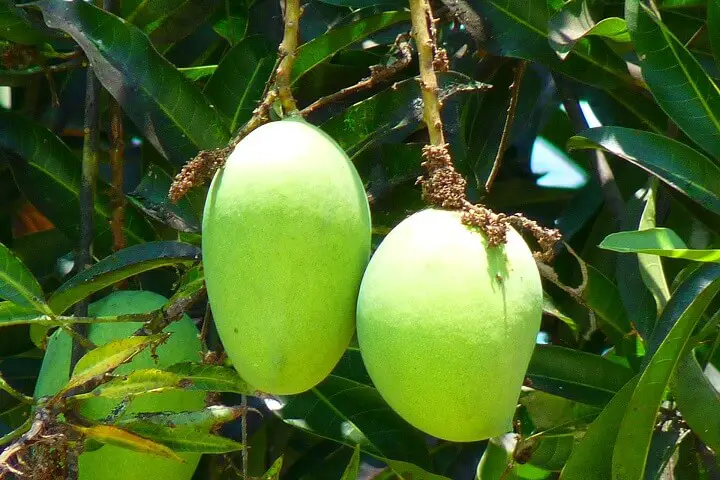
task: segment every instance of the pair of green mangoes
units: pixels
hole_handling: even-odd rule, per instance
[[[360,177],[342,148],[324,132],[301,119],[290,119],[262,125],[241,141],[213,181],[207,197],[203,220],[203,260],[208,293],[221,340],[240,375],[258,390],[273,394],[295,394],[308,390],[327,377],[346,349],[356,328],[361,354],[376,388],[392,408],[412,425],[435,436],[454,441],[480,440],[508,432],[540,324],[543,298],[540,277],[530,250],[518,233],[511,229],[506,245],[489,249],[484,234],[463,225],[458,212],[430,209],[412,215],[391,231],[370,260],[371,224],[369,205]]]

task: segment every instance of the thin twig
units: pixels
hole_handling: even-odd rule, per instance
[[[510,135],[514,121],[517,106],[522,82],[527,64],[526,60],[519,60],[519,64],[515,67],[513,81],[510,87],[510,98],[506,116],[506,120],[504,126],[496,156],[493,166],[485,185],[486,192],[490,192],[493,183],[499,172],[504,154],[510,139]]]
[[[605,201],[611,213],[616,228],[620,227],[625,208],[623,199],[611,169],[604,152],[597,150],[591,150],[589,153],[592,172],[601,187]],[[578,100],[574,93],[564,79],[558,76],[554,76],[558,90],[562,97],[562,101],[575,131],[579,132],[590,127],[583,113]]]
[[[322,97],[303,109],[300,113],[305,116],[328,104],[335,102],[345,97],[363,90],[371,88],[380,83],[387,81],[400,71],[405,68],[411,63],[412,55],[410,45],[406,42],[407,34],[400,34],[396,43],[398,45],[400,57],[388,66],[384,65],[376,65],[370,67],[370,76],[363,79],[351,86],[342,89],[329,95]]]
[[[300,0],[285,0],[284,25],[284,36],[279,48],[279,52],[282,58],[279,66],[277,70],[275,84],[278,91],[278,97],[282,105],[285,114],[292,114],[298,111],[297,106],[292,94],[291,87],[291,77],[296,55],[299,37],[299,22],[301,14]]]
[[[244,412],[241,418],[241,423],[242,461],[242,475],[244,480],[248,480],[248,437],[247,428],[248,426],[247,421],[248,401],[247,397],[244,393],[241,397],[241,406]]]
[[[85,107],[84,136],[82,159],[82,173],[80,193],[80,218],[81,222],[80,247],[77,256],[77,271],[81,272],[89,268],[92,263],[94,232],[94,208],[97,171],[97,156],[99,132],[99,103],[98,94],[100,85],[92,67],[88,66],[87,71]],[[72,369],[86,350],[79,342],[73,341],[70,369]],[[76,316],[87,316],[88,299],[84,299],[75,306],[74,312]],[[78,325],[73,328],[77,335],[87,337],[87,327]]]

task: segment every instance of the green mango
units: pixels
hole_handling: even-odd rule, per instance
[[[372,381],[387,403],[408,422],[428,434],[451,441],[476,441],[497,436],[509,431],[524,377],[535,345],[542,314],[542,289],[540,276],[530,250],[520,235],[511,228],[505,245],[489,248],[484,233],[461,224],[461,213],[429,208],[410,216],[391,231],[373,255],[363,278],[357,308],[357,328],[359,348]]]
[[[202,456],[197,453],[181,453],[184,463],[150,454],[133,451],[110,445],[104,445],[99,449],[82,453],[79,458],[79,480],[120,480],[151,479],[186,480],[192,477]],[[127,374],[137,369],[156,368],[165,368],[177,363],[189,361],[200,361],[202,347],[195,324],[186,314],[181,320],[172,323],[164,331],[172,334],[167,342],[156,349],[158,357],[157,362],[153,359],[149,350],[143,351],[127,364],[122,365],[115,370],[115,374]],[[36,398],[55,394],[68,382],[70,374],[71,337],[59,329],[51,335],[34,394]],[[111,316],[149,312],[160,308],[168,301],[165,297],[149,291],[118,291],[90,305],[89,316]],[[177,390],[139,396],[132,400],[123,414],[128,415],[140,412],[177,412],[202,409],[205,405],[205,393]],[[142,323],[129,322],[125,323],[103,323],[91,325],[88,337],[90,341],[99,346],[112,341],[128,337],[140,327]],[[117,400],[94,398],[81,403],[80,413],[87,418],[95,420],[106,418],[118,404]]]
[[[204,208],[202,246],[206,285],[219,336],[232,363],[241,376],[256,389],[271,394],[296,394],[312,388],[328,375],[344,353],[354,332],[356,303],[360,282],[370,254],[371,225],[368,201],[360,177],[344,151],[324,132],[301,119],[289,119],[265,124],[251,133],[239,143],[211,184]]]

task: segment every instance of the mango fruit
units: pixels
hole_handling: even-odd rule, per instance
[[[79,480],[123,480],[148,479],[187,480],[191,479],[202,455],[195,453],[179,453],[186,463],[149,454],[137,452],[110,445],[104,445],[99,449],[82,453],[79,458]],[[158,360],[154,361],[149,350],[143,351],[127,364],[122,365],[115,370],[115,374],[127,374],[137,369],[156,368],[162,369],[181,362],[201,360],[201,344],[195,324],[186,315],[180,320],[172,323],[163,331],[172,333],[167,342],[156,349]],[[51,335],[35,389],[35,398],[52,395],[58,392],[70,378],[71,337],[60,329]],[[89,316],[111,316],[138,313],[146,313],[161,307],[168,301],[163,296],[149,291],[118,291],[90,305]],[[205,405],[205,392],[176,390],[138,396],[132,400],[123,415],[141,412],[177,412],[203,409]],[[129,322],[125,323],[103,323],[91,325],[88,337],[90,341],[99,346],[114,340],[125,338],[141,327],[142,323]],[[88,419],[101,420],[109,415],[120,402],[112,399],[94,398],[81,403],[80,413]]]
[[[543,297],[540,277],[530,249],[514,229],[509,230],[506,244],[489,249],[485,233],[461,224],[461,213],[428,208],[406,218],[390,232],[380,245],[370,261],[362,281],[357,308],[357,333],[361,354],[373,383],[391,408],[416,428],[441,439],[460,442],[481,440],[508,432],[540,327]]]
[[[209,299],[220,338],[236,371],[254,388],[270,394],[296,394],[312,388],[327,376],[344,353],[354,332],[356,302],[361,279],[370,255],[371,226],[369,206],[362,182],[349,158],[333,139],[318,128],[300,119],[287,119],[266,124],[253,131],[239,143],[212,181],[204,208],[202,240],[204,272]]]

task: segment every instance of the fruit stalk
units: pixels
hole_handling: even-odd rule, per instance
[[[296,51],[298,46],[299,22],[301,13],[300,0],[285,0],[284,31],[284,36],[279,48],[281,59],[279,66],[276,73],[276,85],[278,93],[278,97],[284,110],[285,114],[292,114],[298,111],[296,103],[292,95],[291,86],[291,75],[296,56]]]
[[[430,143],[435,146],[444,146],[445,142],[442,122],[440,114],[441,104],[438,97],[438,85],[435,66],[437,60],[434,36],[434,21],[428,0],[409,0],[412,25],[412,35],[415,41],[419,60],[420,80],[423,102],[423,115],[429,134]]]

